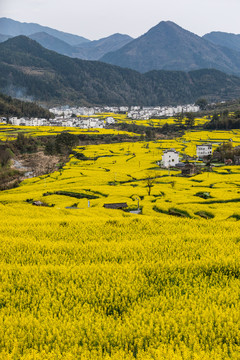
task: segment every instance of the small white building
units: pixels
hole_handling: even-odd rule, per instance
[[[127,112],[128,110],[128,106],[122,106],[118,109],[122,112]]]
[[[177,166],[175,165],[179,163],[179,152],[178,152],[174,149],[164,150],[162,157],[162,161],[161,165],[164,167],[169,168],[167,167],[172,167]]]
[[[5,117],[1,117],[0,120],[0,122],[6,124],[7,122],[7,118]]]
[[[107,125],[114,124],[115,123],[115,119],[112,117],[109,117],[105,118],[105,120]]]
[[[63,121],[62,122],[62,126],[67,127],[73,127],[73,123],[72,119],[67,119]]]
[[[19,125],[20,123],[20,119],[19,119],[16,117],[10,117],[9,119],[9,123],[13,125]]]
[[[200,144],[202,145],[197,145],[196,148],[196,154],[198,158],[202,158],[206,156],[212,155],[212,144]]]

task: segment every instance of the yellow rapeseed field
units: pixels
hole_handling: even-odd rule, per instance
[[[54,360],[96,359],[133,360],[166,360],[219,360],[240,359],[240,221],[240,166],[217,167],[188,178],[180,176],[180,171],[161,169],[157,164],[166,148],[175,148],[182,155],[196,155],[196,144],[210,142],[215,146],[230,139],[234,146],[240,145],[240,131],[206,132],[189,131],[181,138],[160,141],[93,145],[78,148],[61,171],[23,181],[18,188],[0,192],[1,235],[0,258],[0,360]],[[138,202],[143,214],[138,215],[127,211],[104,209],[103,204],[127,202],[129,210],[137,210]],[[35,207],[31,203],[38,200],[45,202],[49,207]],[[209,193],[209,199],[200,198],[196,193]],[[148,179],[154,179],[148,196]]]
[[[106,134],[113,135],[121,135],[136,136],[140,136],[137,134],[123,131],[119,130],[102,128],[96,129],[83,129],[75,127],[38,126],[15,126],[7,124],[0,124],[0,140],[3,141],[9,140],[7,141],[15,140],[20,132],[21,133],[27,136],[35,137],[44,136],[48,136],[57,135],[64,131],[73,134],[77,135],[84,134],[103,135],[101,134],[108,135]]]

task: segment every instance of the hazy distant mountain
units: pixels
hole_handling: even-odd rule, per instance
[[[137,104],[142,105],[165,105],[194,102],[198,98],[203,96],[212,101],[223,100],[240,97],[240,77],[230,76],[216,70],[200,70],[187,73],[178,71],[153,71],[142,75],[134,70],[126,69],[96,61],[87,61],[68,57],[46,49],[35,41],[23,36],[19,36],[0,43],[0,91],[18,98],[29,98],[50,104],[83,104],[88,105],[92,104],[127,105]]]
[[[85,44],[81,44],[78,46],[72,46],[63,41],[56,38],[44,32],[34,33],[36,34],[29,35],[29,38],[35,40],[47,49],[55,51],[59,53],[67,56],[74,57],[87,60],[98,60],[102,56],[109,51],[118,49],[133,39],[127,35],[115,34],[106,38],[95,41],[90,41]]]
[[[55,37],[44,32],[40,32],[27,36],[33,40],[37,41],[39,44],[48,49],[59,53],[65,55],[72,57],[75,52],[76,52],[76,48],[61,40]]]
[[[5,41],[12,37],[12,36],[4,34],[0,34],[0,43]]]
[[[112,35],[108,37],[93,41],[90,42],[85,44],[81,44],[78,46],[79,52],[77,57],[88,60],[96,60],[100,59],[103,55],[111,51],[115,51],[119,49],[134,39],[130,37],[130,36],[117,33]]]
[[[240,36],[239,34],[235,34],[223,32],[219,32],[215,31],[217,32],[212,32],[204,35],[203,38],[217,45],[226,47],[232,49],[236,51],[240,51]]]
[[[9,38],[14,36],[23,35],[27,36],[36,41],[46,48],[71,57],[75,57],[88,60],[98,60],[105,54],[108,52],[117,50],[133,40],[129,35],[115,34],[108,37],[93,41],[84,38],[79,36],[66,33],[47,27],[31,23],[23,23],[5,18],[0,18],[0,34],[5,34],[0,36],[0,42],[6,41]]]
[[[24,35],[28,36],[34,34],[34,33],[43,32],[47,33],[71,45],[78,45],[81,43],[85,43],[91,40],[89,40],[83,37],[76,35],[74,35],[53,29],[49,27],[42,26],[38,24],[32,23],[24,23],[7,18],[0,18],[0,33],[13,36]]]
[[[154,69],[175,70],[182,70],[186,71],[203,68],[215,68],[230,73],[240,73],[240,54],[230,49],[218,46],[182,28],[171,21],[163,22],[150,29],[147,33],[132,41],[119,50],[104,55],[100,60],[109,63],[137,70],[143,73]]]

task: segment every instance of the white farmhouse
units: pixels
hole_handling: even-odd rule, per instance
[[[127,112],[128,110],[128,106],[122,106],[118,109],[122,112]]]
[[[202,145],[197,145],[196,148],[196,154],[198,158],[202,158],[206,156],[212,155],[212,144],[200,144]]]
[[[115,123],[115,119],[112,117],[109,117],[105,118],[105,120],[107,125],[114,124]]]
[[[163,152],[162,161],[162,166],[168,168],[168,167],[177,166],[175,165],[179,163],[179,153],[174,149],[168,149],[170,150],[166,150]]]
[[[64,119],[66,120],[62,121],[62,126],[67,127],[73,127],[73,123],[72,119]]]
[[[28,126],[33,126],[33,119],[32,118],[30,119],[26,119],[25,121],[25,125]]]
[[[13,125],[20,125],[20,119],[19,119],[16,117],[10,117],[9,119],[9,123]]]

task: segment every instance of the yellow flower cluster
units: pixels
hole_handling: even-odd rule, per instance
[[[182,177],[179,170],[163,170],[157,164],[166,148],[175,148],[182,155],[196,155],[196,143],[210,142],[216,145],[231,138],[234,146],[240,145],[240,131],[224,132],[202,132],[190,131],[181,138],[163,141],[92,145],[75,149],[75,153],[61,171],[26,180],[17,188],[1,192],[0,197],[1,234],[0,257],[0,360],[41,360],[93,360],[97,359],[132,360],[166,360],[221,360],[240,359],[240,316],[239,309],[240,249],[239,244],[240,220],[240,166],[216,167],[189,178]],[[142,215],[104,208],[103,204],[127,202],[130,209],[137,209],[137,200],[142,210]],[[30,203],[36,199],[54,207],[36,207]],[[147,187],[149,178],[154,178],[149,196]]]
[[[59,210],[55,208],[36,208],[18,203],[13,206],[1,205],[1,239],[0,256],[1,262],[0,275],[1,279],[0,316],[0,359],[162,359],[193,359],[237,359],[239,352],[239,268],[240,264],[239,237],[240,225],[236,223],[174,218],[124,216],[93,209],[89,212],[82,210]]]
[[[24,135],[33,137],[57,135],[64,131],[66,131],[69,133],[77,135],[83,134],[87,134],[102,135],[102,134],[109,135],[121,135],[136,136],[140,136],[137,134],[120,130],[102,128],[96,129],[85,129],[70,127],[65,127],[35,126],[16,126],[0,124],[0,140],[3,141],[9,140],[7,141],[16,140],[18,133],[23,133]]]

